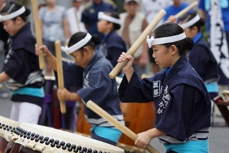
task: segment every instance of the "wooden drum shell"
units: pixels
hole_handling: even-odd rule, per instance
[[[126,126],[135,133],[139,133],[150,129],[154,127],[155,119],[155,107],[153,102],[148,102],[150,103],[121,103],[121,109],[123,113],[124,117],[125,125]],[[78,115],[77,120],[76,126],[77,128],[77,132],[80,133],[90,135],[90,129],[91,127],[87,122],[84,116],[84,107],[82,103],[81,105],[81,109]],[[134,146],[134,141],[128,137],[124,134],[122,134],[119,140],[119,143],[125,144],[127,145]]]

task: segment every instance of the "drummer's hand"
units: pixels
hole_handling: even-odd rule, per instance
[[[43,45],[40,45],[40,47],[37,43],[35,46],[36,55],[38,55],[42,53],[43,52],[44,57],[47,57],[52,54],[48,49],[47,46]]]
[[[138,136],[136,140],[135,141],[135,145],[140,148],[146,148],[146,147],[149,143],[151,139],[150,134],[148,134],[148,131],[147,131],[137,134]]]
[[[63,89],[58,89],[57,94],[59,100],[61,101],[65,101],[69,100],[71,92],[70,92],[65,88]]]
[[[169,18],[167,20],[167,22],[170,22],[177,23],[178,19],[174,16],[173,15],[169,16]]]
[[[125,72],[133,68],[132,67],[132,66],[134,59],[131,55],[128,55],[124,52],[123,51],[118,60],[118,63],[121,63],[126,61],[127,59],[128,61],[128,63],[123,67],[123,71]]]

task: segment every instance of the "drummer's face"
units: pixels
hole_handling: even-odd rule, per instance
[[[84,49],[83,50],[79,50],[72,53],[70,55],[74,58],[77,65],[84,68],[85,67],[87,66],[90,60],[90,57],[88,55],[88,51]]]
[[[17,23],[15,21],[11,20],[7,20],[3,22],[4,28],[5,31],[11,36],[15,35],[17,33],[18,29]]]
[[[163,68],[170,67],[173,65],[173,55],[171,53],[170,49],[168,48],[164,45],[153,45],[152,47],[153,51],[153,55],[152,55],[155,59],[156,64],[157,64],[161,67]]]

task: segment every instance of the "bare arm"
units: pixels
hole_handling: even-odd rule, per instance
[[[135,142],[135,145],[141,148],[147,148],[145,147],[149,144],[150,140],[156,137],[162,136],[167,134],[163,132],[156,128],[154,128],[149,130],[138,134],[138,137]]]
[[[57,92],[59,100],[64,101],[81,101],[81,98],[77,93],[68,91],[65,87],[64,89],[58,89],[58,92]]]
[[[43,54],[47,62],[51,65],[52,69],[55,69],[53,70],[57,71],[57,68],[56,57],[52,55],[52,54],[45,45],[38,46],[36,43],[35,48],[36,54],[39,55],[42,51],[43,53]]]
[[[134,72],[134,70],[132,66],[134,59],[131,55],[127,55],[124,51],[120,56],[118,60],[118,63],[125,62],[127,59],[128,61],[128,62],[123,68],[123,70],[126,76],[128,82],[130,82],[130,80]]]
[[[10,79],[10,78],[5,72],[1,72],[3,73],[0,73],[0,83],[1,83]]]

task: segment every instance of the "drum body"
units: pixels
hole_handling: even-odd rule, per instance
[[[124,153],[124,150],[118,147],[113,146],[96,140],[79,135],[68,132],[55,129],[48,127],[37,125],[25,123],[23,123],[18,127],[16,128],[10,139],[12,141],[7,145],[6,152],[7,153],[36,153],[40,152],[45,153],[60,153],[89,152],[93,153],[100,152],[102,153],[107,152],[120,153]]]
[[[90,130],[91,126],[90,125],[87,121],[84,115],[84,104],[81,103],[81,107],[79,113],[77,117],[76,128],[76,132],[83,134],[90,135]]]
[[[148,102],[150,103],[121,103],[121,108],[124,116],[125,126],[127,127],[135,133],[137,134],[141,132],[146,131],[152,128],[154,128],[155,124],[155,107],[153,102]],[[134,146],[134,141],[124,134],[122,134],[119,140],[119,142],[124,144]]]
[[[15,128],[19,126],[19,122],[14,121],[4,117],[0,116],[0,153],[4,153],[6,148],[9,141],[10,134],[14,132]]]
[[[137,134],[138,133],[148,130],[154,127],[155,121],[155,107],[153,102],[148,102],[150,103],[121,103],[121,109],[123,113],[124,117],[125,125],[127,127],[135,133]],[[91,127],[87,122],[84,116],[84,109],[83,105],[81,105],[81,109],[78,115],[76,126],[77,126],[77,132],[90,135],[90,129]],[[127,145],[134,146],[134,141],[124,134],[122,134],[119,140],[119,142]]]

